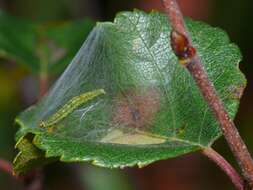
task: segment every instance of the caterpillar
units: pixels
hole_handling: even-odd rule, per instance
[[[81,105],[96,97],[105,93],[104,89],[100,89],[84,93],[71,99],[62,107],[55,113],[50,117],[46,120],[41,122],[39,126],[44,128],[47,127],[51,126],[57,123],[66,117],[71,113],[77,108]]]

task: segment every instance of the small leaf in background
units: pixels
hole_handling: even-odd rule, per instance
[[[94,23],[88,19],[83,20],[72,21],[60,22],[55,22],[43,24],[39,29],[37,33],[41,33],[41,39],[46,39],[41,43],[44,43],[49,52],[48,63],[49,63],[48,68],[48,72],[53,73],[58,73],[62,71],[69,64],[86,38],[94,25]]]
[[[34,52],[36,45],[36,36],[35,32],[36,24],[30,21],[20,19],[9,15],[4,12],[0,11],[0,56],[4,58],[14,60],[18,63],[24,65],[28,68],[34,72],[38,72],[40,68],[39,62]]]
[[[92,166],[87,166],[82,168],[82,172],[84,184],[84,188],[85,187],[90,190],[120,190],[118,189],[125,190],[130,190],[134,189],[131,185],[130,181],[127,177],[122,171],[114,170],[109,170],[104,168],[100,168]]]
[[[107,22],[97,24],[71,63],[46,96],[36,105],[26,110],[17,117],[16,122],[21,126],[17,134],[17,140],[25,137],[31,133],[34,134],[33,144],[38,148],[44,151],[46,158],[58,157],[60,161],[71,162],[90,161],[96,165],[112,168],[132,166],[137,165],[141,167],[158,160],[171,158],[211,146],[215,140],[221,136],[217,122],[190,75],[177,61],[169,44],[170,26],[165,15],[157,12],[153,12],[149,14],[139,11],[119,13],[113,23]],[[245,79],[238,66],[241,57],[240,52],[236,45],[231,44],[226,34],[221,30],[202,23],[186,19],[187,26],[210,78],[213,82],[231,117],[235,116],[238,106],[240,97],[245,86]],[[103,89],[105,94],[85,102],[74,109],[70,106],[66,106],[72,98],[97,89]],[[47,128],[40,127],[41,122],[47,120],[63,108],[68,114]],[[22,169],[15,171],[22,173]]]
[[[64,69],[74,56],[84,40],[94,25],[94,23],[88,19],[75,21],[45,23],[41,23],[18,18],[11,16],[4,12],[0,11],[0,57],[13,60],[25,66],[34,73],[48,72],[46,73],[58,73]]]

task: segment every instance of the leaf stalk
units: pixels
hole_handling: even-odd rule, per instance
[[[244,183],[241,177],[233,167],[229,164],[227,160],[226,160],[218,153],[213,149],[211,148],[206,148],[208,149],[204,149],[201,151],[203,155],[207,156],[207,157],[218,165],[227,175],[230,179],[234,185],[238,190],[244,190]]]

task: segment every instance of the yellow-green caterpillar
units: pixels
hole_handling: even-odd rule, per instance
[[[103,89],[100,89],[84,93],[71,99],[62,107],[55,113],[50,117],[46,120],[41,122],[39,126],[42,127],[48,127],[53,125],[57,123],[63,119],[71,113],[77,108],[81,105],[94,98],[100,95],[105,94],[105,92]]]

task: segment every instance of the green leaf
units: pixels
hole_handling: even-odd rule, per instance
[[[113,23],[107,22],[97,24],[71,63],[46,96],[36,105],[26,110],[17,117],[16,121],[21,126],[17,134],[17,140],[31,133],[35,135],[33,142],[35,146],[44,151],[46,158],[57,157],[63,162],[89,161],[96,165],[113,168],[137,165],[141,167],[158,160],[171,158],[211,146],[215,140],[221,136],[218,124],[189,73],[179,64],[170,47],[169,37],[171,28],[164,14],[153,12],[149,14],[139,11],[119,13]],[[246,83],[245,79],[238,67],[241,57],[239,49],[235,45],[230,43],[226,33],[217,28],[213,28],[205,24],[187,19],[186,23],[196,47],[210,78],[213,82],[231,117],[235,116],[241,95]],[[103,89],[105,94],[97,96],[87,101],[76,102],[74,97],[80,97],[85,93],[93,91],[98,89]],[[42,123],[53,119],[50,126],[43,127]]]
[[[82,42],[86,37],[94,25],[93,22],[87,19],[84,20],[46,23],[41,23],[27,20],[14,17],[0,11],[0,57],[13,60],[20,64],[24,65],[34,73],[41,73],[45,72],[54,73],[62,71],[75,55]]]

